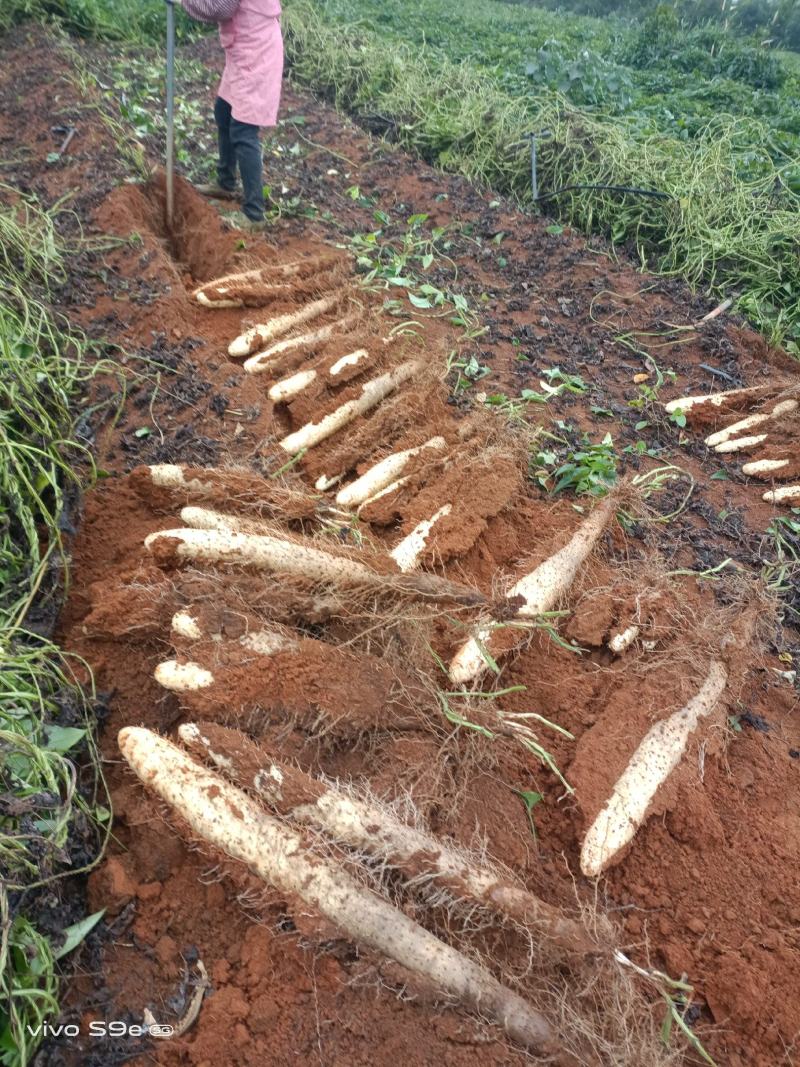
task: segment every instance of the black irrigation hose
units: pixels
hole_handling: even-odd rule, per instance
[[[647,196],[659,199],[672,200],[676,198],[660,191],[611,185],[589,184],[574,184],[546,193],[541,194],[534,198],[534,202],[538,202],[556,197],[568,191],[579,190],[589,190],[610,191]]]

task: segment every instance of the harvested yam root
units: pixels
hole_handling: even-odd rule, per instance
[[[170,464],[136,467],[129,476],[133,487],[139,496],[152,505],[159,506],[179,500],[199,500],[223,504],[227,507],[241,507],[261,516],[273,516],[291,520],[311,519],[315,514],[319,499],[312,494],[291,489],[276,482],[265,479],[247,470],[216,468],[199,468]]]
[[[388,372],[368,381],[362,386],[360,395],[342,405],[322,418],[316,423],[310,423],[289,435],[279,442],[281,448],[290,455],[312,447],[328,438],[360,416],[365,414],[384,400],[388,395],[419,372],[420,364],[413,360],[400,365]]]
[[[534,618],[553,609],[570,588],[580,567],[588,557],[613,516],[616,508],[616,498],[611,494],[596,507],[565,546],[511,586],[507,594],[507,600],[517,616],[524,618]],[[474,635],[463,644],[451,662],[449,673],[451,682],[461,685],[474,681],[489,667],[487,652],[492,653],[493,633],[499,624],[493,620],[485,620]]]
[[[584,926],[487,867],[472,863],[426,832],[401,822],[389,808],[345,793],[280,760],[240,732],[210,723],[181,725],[178,732],[185,746],[205,760],[210,760],[240,787],[256,793],[283,817],[323,830],[332,840],[367,853],[401,871],[415,888],[430,885],[442,887],[455,897],[483,905],[571,951],[585,953],[599,950]]]
[[[606,804],[597,816],[585,836],[581,853],[581,868],[586,877],[596,877],[604,871],[624,847],[631,841],[642,824],[657,793],[681,761],[690,737],[700,722],[714,711],[727,685],[728,673],[722,662],[713,661],[701,689],[684,707],[650,729],[635,751]]]
[[[255,326],[232,341],[228,349],[229,355],[233,357],[250,356],[272,341],[291,332],[298,327],[319,317],[334,308],[343,299],[343,292],[339,291],[310,302],[295,312],[278,316],[266,323]]]
[[[375,584],[376,573],[355,560],[332,554],[299,542],[270,536],[256,535],[233,532],[229,529],[200,529],[184,528],[156,532],[145,538],[145,547],[153,553],[161,564],[191,559],[208,562],[247,565],[262,569],[300,575],[321,582],[337,582],[350,585]]]
[[[369,359],[369,351],[365,348],[359,348],[338,358],[332,363],[317,370],[313,368],[298,371],[272,385],[268,392],[269,398],[276,403],[285,403],[306,390],[316,381],[320,387],[332,387],[340,383],[337,379],[345,370],[358,366],[360,370]]]
[[[734,389],[710,394],[680,397],[665,403],[664,408],[669,415],[681,411],[691,419],[706,418],[733,411],[746,410],[754,400],[766,398],[779,394],[783,386],[776,384]]]
[[[169,660],[159,664],[155,671],[156,682],[179,695],[194,714],[219,721],[237,717],[243,712],[266,712],[282,721],[297,720],[304,729],[358,734],[365,731],[419,728],[424,724],[425,693],[413,679],[396,674],[387,663],[369,654],[352,652],[311,638],[284,635],[280,630],[264,628],[234,642],[203,643],[202,638],[192,646],[190,661]]]
[[[309,295],[322,292],[338,283],[344,265],[341,257],[332,255],[280,266],[271,266],[227,275],[203,284],[192,293],[193,298],[205,308],[263,307],[273,300],[305,293]]]
[[[718,412],[720,408],[728,412],[750,410],[749,414],[726,423],[705,438],[705,444],[719,454],[749,453],[750,458],[741,466],[745,476],[774,481],[782,481],[796,478],[800,472],[799,446],[800,430],[800,401],[792,396],[782,395],[780,386],[765,386],[714,394],[710,397],[681,398],[665,405],[666,411],[687,410],[690,421],[698,416],[701,423],[707,420],[713,409]],[[799,497],[795,487],[783,487],[763,493],[763,499],[771,503],[792,503]],[[764,408],[753,412],[751,407],[766,399]]]
[[[793,506],[800,501],[800,485],[792,485],[765,492],[763,495],[764,500],[771,503],[782,504]]]
[[[437,523],[452,512],[452,505],[448,503],[443,505],[428,519],[420,521],[414,529],[393,548],[390,554],[401,571],[405,573],[414,570],[418,565],[421,556],[425,550],[430,536]]]
[[[365,473],[338,492],[336,496],[336,503],[345,508],[355,509],[372,500],[395,484],[412,459],[428,449],[440,451],[446,447],[445,439],[437,435],[419,446],[389,455],[370,467]]]
[[[333,322],[326,324],[304,334],[294,335],[274,343],[269,347],[246,359],[243,366],[247,373],[255,374],[272,370],[278,357],[292,358],[305,348],[312,348],[328,341],[335,336],[346,333],[355,323],[356,317],[351,315],[343,317]]]
[[[409,596],[451,601],[469,605],[486,604],[487,598],[476,589],[433,575],[401,575],[389,557],[369,556],[369,566],[354,558],[324,551],[302,540],[238,531],[255,526],[254,522],[237,516],[229,516],[207,509],[192,507],[183,510],[198,528],[187,527],[154,532],[146,538],[144,544],[160,566],[174,566],[190,560],[246,566],[279,573],[294,575],[316,582],[347,586],[365,586]]]
[[[301,836],[264,811],[252,798],[221,776],[206,769],[173,744],[145,729],[128,727],[119,733],[119,750],[143,783],[165,801],[199,838],[242,863],[265,882],[320,914],[349,938],[392,959],[416,976],[502,1026],[512,1041],[543,1054],[557,1053],[553,1032],[545,1017],[517,994],[504,986],[487,970],[442,941],[373,892],[357,884],[342,868],[308,850]]]

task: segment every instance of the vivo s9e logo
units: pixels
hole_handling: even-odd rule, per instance
[[[169,1024],[129,1024],[120,1020],[112,1021],[91,1021],[88,1026],[88,1035],[93,1038],[116,1037],[140,1038],[145,1037],[170,1038],[174,1032],[174,1027]],[[80,1036],[81,1028],[76,1024],[52,1024],[45,1022],[35,1027],[29,1024],[25,1027],[32,1038],[72,1038]]]

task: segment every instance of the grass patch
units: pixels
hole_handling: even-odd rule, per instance
[[[329,18],[330,4],[299,1],[291,6],[283,23],[293,79],[326,95],[339,109],[355,113],[361,121],[432,163],[504,192],[530,208],[532,194],[529,130],[549,131],[549,138],[538,143],[538,188],[548,193],[564,190],[547,201],[547,209],[586,232],[600,232],[629,248],[657,273],[680,277],[719,296],[734,294],[737,308],[774,341],[800,352],[800,256],[800,200],[787,183],[790,166],[761,153],[757,166],[742,168],[739,144],[745,132],[752,146],[770,142],[769,130],[752,119],[744,132],[740,119],[722,113],[708,118],[687,139],[667,135],[645,124],[637,130],[610,115],[575,106],[565,95],[532,84],[525,95],[504,86],[496,73],[485,70],[468,56],[458,62],[427,44],[408,44],[384,25],[379,33],[367,28],[359,17],[367,5],[354,4],[346,17],[339,6]],[[666,195],[662,199],[619,192],[627,188],[654,189]]]
[[[28,1063],[38,1042],[27,1029],[58,1013],[56,960],[73,938],[56,945],[37,928],[38,890],[60,878],[84,870],[100,855],[110,824],[105,787],[94,748],[91,709],[93,695],[89,671],[66,656],[48,639],[68,577],[62,529],[67,525],[66,503],[95,473],[86,446],[76,438],[76,410],[92,376],[109,365],[94,360],[86,340],[50,311],[50,286],[65,280],[68,250],[57,233],[57,208],[49,213],[8,187],[2,187],[0,210],[0,1063],[7,1067]],[[77,685],[77,671],[88,684]]]

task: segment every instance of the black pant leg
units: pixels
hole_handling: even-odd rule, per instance
[[[243,192],[242,208],[245,215],[253,221],[262,221],[265,211],[265,204],[263,190],[263,160],[258,126],[240,122],[232,118],[230,124],[230,138],[242,178]]]
[[[231,129],[232,115],[230,103],[217,96],[214,108],[214,114],[218,130],[219,159],[217,173],[218,182],[221,187],[230,190],[235,189],[236,179],[236,157],[231,139]]]

